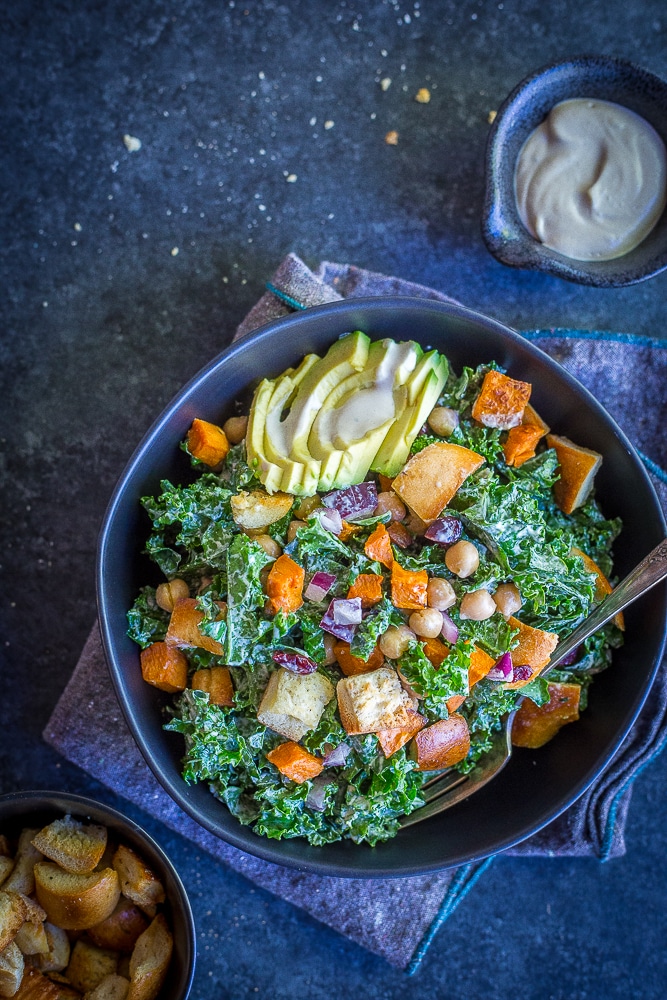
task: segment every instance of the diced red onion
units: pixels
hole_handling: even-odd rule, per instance
[[[326,792],[327,786],[331,783],[332,779],[321,775],[319,775],[312,779],[311,786],[305,801],[306,806],[318,812],[323,812],[325,808]]]
[[[318,518],[323,529],[335,535],[339,535],[342,530],[343,524],[341,515],[337,509],[325,507],[326,508],[318,508],[313,511],[313,515]]]
[[[461,537],[463,528],[461,522],[458,518],[448,515],[432,522],[424,533],[425,538],[442,546],[449,546],[458,541]]]
[[[339,625],[357,625],[361,623],[362,619],[362,605],[360,596],[350,599],[337,599],[333,601],[333,615],[335,623]]]
[[[515,679],[514,670],[510,653],[506,652],[500,657],[492,668],[486,675],[487,679],[495,681],[510,682]]]
[[[580,644],[573,649],[564,657],[560,660],[559,666],[570,666],[577,662],[581,655],[582,649]]]
[[[319,571],[314,574],[307,587],[304,593],[306,599],[316,602],[322,601],[336,581],[336,576],[322,571]]]
[[[348,642],[352,642],[356,629],[356,625],[346,625],[336,622],[334,618],[334,607],[335,601],[332,599],[325,614],[319,623],[321,628],[335,637]]]
[[[374,482],[363,482],[344,489],[334,491],[325,495],[322,499],[323,504],[328,508],[335,508],[344,519],[350,521],[362,519],[370,516],[375,512],[378,502],[377,489]]]
[[[317,664],[307,656],[303,654],[299,654],[286,651],[277,651],[272,654],[273,660],[289,671],[297,674],[304,675],[314,673],[317,669]]]
[[[449,644],[453,645],[458,641],[459,633],[458,628],[450,616],[444,611],[442,613],[443,623],[441,633],[443,637]]]
[[[528,681],[533,675],[533,669],[528,665],[519,665],[514,667],[513,676],[513,681]]]
[[[348,756],[351,751],[351,747],[347,744],[343,742],[325,754],[323,761],[324,767],[341,766],[346,762]]]

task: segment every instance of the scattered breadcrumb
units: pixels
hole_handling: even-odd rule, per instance
[[[289,183],[293,183],[297,181],[297,175],[294,173],[292,173],[287,175],[286,180]]]
[[[135,152],[141,149],[142,145],[141,141],[136,137],[132,136],[126,133],[123,137],[123,141],[126,148],[129,152]]]
[[[325,130],[329,130],[334,127],[334,121],[332,120],[328,120],[324,122],[324,128]]]
[[[419,103],[426,104],[430,102],[431,96],[430,92],[427,88],[421,87],[418,91],[415,96],[415,100]]]
[[[392,81],[390,77],[384,77],[380,82],[381,89],[386,92],[391,85]]]
[[[399,135],[396,130],[390,130],[385,136],[385,143],[389,145],[398,145]]]
[[[77,222],[74,225],[74,230],[78,232],[80,232],[82,229],[81,223]]]
[[[174,247],[173,249],[172,247],[171,254],[173,256],[177,256],[179,252],[179,248],[178,247]]]
[[[492,124],[495,120],[497,116],[497,111],[495,110],[491,110],[488,112],[487,119],[488,124]]]

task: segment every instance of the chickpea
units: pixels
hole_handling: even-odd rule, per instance
[[[386,657],[390,659],[398,659],[407,649],[410,642],[416,640],[416,634],[406,625],[399,626],[390,626],[384,634],[379,638],[379,648]]]
[[[326,665],[331,665],[337,662],[334,650],[336,639],[333,635],[325,632],[323,643],[324,643],[325,657],[324,661]]]
[[[185,580],[178,578],[174,578],[173,580],[161,583],[157,588],[155,596],[156,602],[160,608],[168,612],[172,612],[177,601],[189,597],[189,587]]]
[[[425,638],[434,638],[439,635],[442,629],[443,621],[442,613],[437,609],[428,607],[422,610],[413,612],[410,616],[409,621],[410,628],[419,636]]]
[[[497,610],[495,602],[493,598],[486,589],[479,589],[479,590],[467,593],[462,598],[459,611],[461,619],[470,619],[476,621],[482,621],[487,619],[493,615]]]
[[[287,542],[289,543],[295,540],[297,531],[302,528],[306,526],[306,522],[301,520],[295,520],[297,519],[291,521],[288,527],[287,534]]]
[[[456,594],[450,582],[443,578],[433,577],[428,581],[427,596],[427,603],[430,608],[435,608],[439,611],[443,611],[453,606],[456,602]]]
[[[245,438],[247,430],[248,420],[248,416],[235,416],[227,419],[223,425],[223,430],[227,438],[231,445],[235,445],[240,443]]]
[[[395,493],[390,492],[381,492],[378,496],[378,504],[375,513],[376,515],[385,514],[388,510],[391,514],[391,520],[399,522],[406,518],[407,511],[405,506]]]
[[[268,534],[260,534],[254,538],[254,541],[258,543],[271,558],[278,558],[282,552],[282,549],[278,542]]]
[[[493,599],[497,608],[505,618],[508,618],[521,608],[523,602],[519,591],[515,584],[511,582],[507,582],[498,586],[493,596]]]
[[[446,550],[445,559],[445,564],[450,571],[461,578],[466,578],[472,575],[477,569],[479,565],[479,553],[477,549],[471,542],[464,540],[460,540]]]
[[[436,406],[431,412],[427,420],[429,426],[434,433],[444,437],[449,437],[458,426],[459,422],[459,415],[457,411],[448,407]]]
[[[319,495],[315,494],[313,496],[301,498],[294,512],[302,520],[308,517],[315,510],[323,506]]]

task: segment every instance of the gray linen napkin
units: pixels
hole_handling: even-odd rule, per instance
[[[180,810],[152,776],[122,719],[106,667],[98,629],[95,625],[72,676],[44,732],[44,738],[72,762],[255,882],[285,899],[400,968],[414,972],[439,927],[490,862],[467,865],[453,871],[402,880],[335,879],[304,874],[253,858],[215,838]],[[667,510],[666,443],[654,434],[656,426],[664,426],[667,343],[629,335],[555,330],[526,333],[592,390],[638,446]],[[667,665],[663,663],[658,678],[634,728],[607,769],[579,801],[547,828],[507,853],[517,855],[597,856],[604,859],[624,854],[624,829],[633,777],[660,751],[667,735]],[[454,300],[423,286],[346,265],[324,262],[315,273],[292,253],[281,264],[264,294],[237,330],[235,339],[290,311],[346,297],[386,294],[411,295],[446,301]]]

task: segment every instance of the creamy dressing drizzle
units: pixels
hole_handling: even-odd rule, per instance
[[[521,220],[530,233],[544,245],[570,258],[583,261],[610,260],[628,253],[646,237],[658,221],[667,201],[667,154],[661,138],[649,123],[629,109],[610,102],[584,98],[564,101],[555,106],[545,120],[528,138],[519,154],[515,175],[515,196]]]

